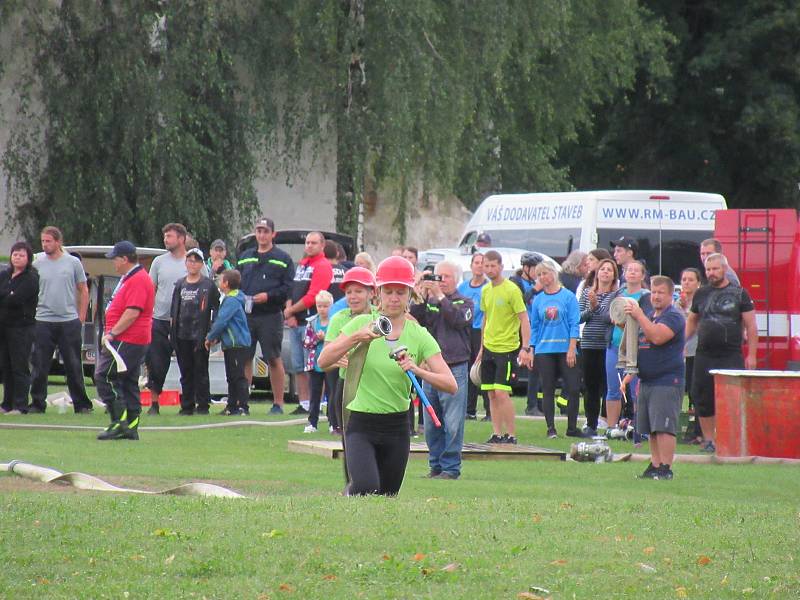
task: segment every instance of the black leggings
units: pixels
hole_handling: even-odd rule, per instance
[[[410,441],[407,412],[382,414],[365,413],[352,411],[345,432],[345,458],[350,479],[349,495],[359,495],[376,494],[393,496],[398,493],[402,484],[409,455]]]
[[[567,411],[568,423],[568,430],[577,430],[577,420],[579,404],[579,388],[580,374],[578,366],[568,367],[566,360],[566,353],[556,353],[554,354],[535,354],[535,362],[539,371],[543,397],[543,410],[548,428],[554,428],[555,396],[556,383],[559,373],[563,381],[562,395],[566,396],[568,403]]]
[[[338,378],[338,371],[334,370],[327,372],[322,372],[314,370],[309,372],[310,380],[310,398],[309,415],[308,420],[311,425],[317,428],[323,391],[323,387],[327,398],[327,414],[330,427],[337,427],[337,422],[335,417],[331,416],[335,414],[334,402],[336,382]]]
[[[584,407],[588,427],[596,430],[600,412],[602,396],[606,393],[605,348],[601,349],[582,349],[581,351],[585,386]]]

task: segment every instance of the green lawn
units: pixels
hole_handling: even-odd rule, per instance
[[[286,451],[288,439],[307,438],[330,439],[329,434],[302,435],[302,425],[171,432],[141,431],[140,442],[97,442],[92,431],[0,430],[0,463],[16,458],[66,471],[79,470],[128,486],[157,489],[191,481],[208,481],[232,487],[252,498],[231,500],[92,493],[28,482],[15,476],[0,475],[0,598],[449,598],[530,598],[548,595],[531,587],[548,589],[553,598],[645,597],[672,598],[799,597],[800,593],[800,469],[784,466],[675,465],[675,481],[636,481],[644,463],[589,464],[530,461],[468,461],[460,481],[425,480],[426,460],[411,460],[399,498],[343,498],[340,462]],[[567,450],[570,440],[546,441],[543,421],[518,421],[520,442]],[[15,422],[104,425],[104,416],[49,413],[15,418]],[[159,418],[144,418],[143,426],[223,421],[222,416],[179,418],[171,407]],[[482,441],[491,433],[489,423],[467,422],[467,440]],[[267,404],[257,404],[251,418],[267,420]],[[616,442],[615,451],[631,450],[628,443]]]

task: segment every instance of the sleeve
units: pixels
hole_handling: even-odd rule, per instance
[[[750,312],[754,310],[754,306],[751,298],[746,290],[742,288],[741,292],[740,301],[740,313]]]
[[[580,322],[583,323],[588,322],[592,317],[592,312],[588,298],[588,292],[584,289],[581,294],[579,302]]]
[[[427,308],[426,303],[414,303],[410,308],[409,312],[420,324],[424,325],[426,320]]]
[[[452,327],[457,329],[470,328],[472,324],[473,308],[472,300],[462,297],[452,300],[446,297],[440,302],[439,306],[442,316],[447,324]]]
[[[531,331],[529,345],[534,348],[538,342],[538,338],[540,334],[539,301],[542,296],[537,296],[534,300],[532,307],[532,309],[529,314]]]
[[[79,259],[75,257],[72,258],[75,258],[73,266],[75,283],[76,285],[87,282],[87,278],[83,265]]]
[[[227,306],[229,304],[233,304],[232,299],[228,302],[222,302],[218,314],[211,327],[206,337],[209,340],[218,340],[229,322],[235,313],[235,307]]]
[[[420,362],[426,360],[432,356],[433,356],[442,352],[438,344],[431,334],[424,328],[420,327],[421,338],[418,356]]]
[[[39,281],[38,273],[34,270],[30,270],[28,274],[24,275],[20,275],[20,277],[25,277],[20,286],[15,290],[13,294],[9,294],[5,299],[5,303],[9,306],[23,306],[38,303]]]
[[[158,285],[159,273],[160,257],[156,257],[151,264],[149,272],[149,275],[154,286],[157,290]]]
[[[268,305],[276,305],[283,306],[287,299],[291,297],[291,291],[293,283],[294,271],[294,264],[290,257],[286,254],[285,258],[287,266],[286,267],[281,274],[279,285],[274,289],[268,300]]]
[[[701,311],[699,300],[704,294],[702,286],[701,288],[697,290],[693,297],[691,306],[689,311],[698,315]]]
[[[518,286],[515,286],[512,293],[511,301],[511,305],[515,315],[527,311],[521,292]]]
[[[330,342],[336,339],[341,331],[341,329],[344,323],[345,312],[339,312],[331,318],[325,337],[325,342]]]
[[[339,334],[350,335],[367,325],[372,319],[372,314],[366,314],[364,315],[358,315],[352,319],[342,327]]]
[[[313,272],[308,291],[300,300],[308,310],[314,306],[316,296],[320,291],[329,289],[333,276],[333,272],[330,264],[327,259],[318,260]]]
[[[182,281],[179,280],[175,285],[173,291],[171,303],[170,313],[170,317],[174,322],[178,317],[180,305],[180,291],[182,288]]]
[[[483,286],[480,291],[480,299],[479,304],[480,308],[483,313],[486,313],[487,308],[487,303],[485,299],[487,286]]]
[[[580,331],[579,327],[580,319],[580,312],[577,299],[572,292],[565,288],[561,288],[566,291],[565,297],[567,305],[567,321],[569,328],[569,337],[572,339],[580,339]]]

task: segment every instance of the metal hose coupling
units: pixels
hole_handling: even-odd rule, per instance
[[[386,336],[390,335],[392,331],[392,324],[389,318],[381,314],[371,325],[372,332],[377,335]]]

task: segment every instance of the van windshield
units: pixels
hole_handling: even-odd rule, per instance
[[[711,237],[712,232],[706,231],[662,230],[659,237],[659,230],[598,229],[598,247],[613,250],[610,246],[610,242],[624,236],[634,238],[638,245],[637,257],[645,262],[648,273],[652,275],[661,273],[671,278],[676,284],[680,284],[680,274],[684,268],[693,267],[703,270],[699,256],[699,248],[700,242],[707,238]],[[660,253],[663,264],[658,263]],[[659,238],[663,247],[659,247]]]
[[[560,262],[570,251],[579,247],[580,243],[580,228],[561,228],[559,229],[518,229],[484,230],[491,238],[493,247],[501,247],[516,248],[533,251],[545,254]],[[462,243],[466,242],[468,244],[474,242],[475,235],[470,234]]]

